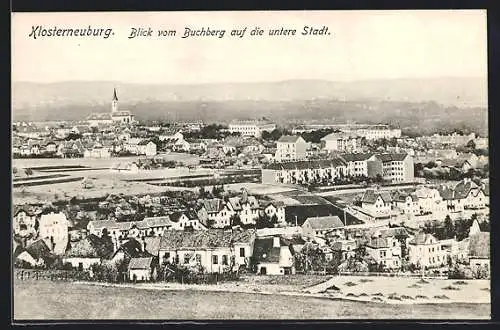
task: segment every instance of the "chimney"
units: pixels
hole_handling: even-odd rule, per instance
[[[279,249],[280,245],[280,238],[279,236],[275,236],[274,238],[273,236],[273,246],[274,248],[278,247]]]

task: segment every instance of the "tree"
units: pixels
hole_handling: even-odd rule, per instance
[[[455,230],[453,222],[451,219],[451,218],[448,214],[445,218],[444,223],[444,236],[446,236],[446,238],[450,238],[454,237],[454,230]]]
[[[231,227],[238,226],[242,226],[243,224],[239,215],[238,214],[234,214],[229,218]]]
[[[476,149],[476,145],[474,141],[475,140],[470,140],[466,145],[466,147],[472,149],[472,150]]]

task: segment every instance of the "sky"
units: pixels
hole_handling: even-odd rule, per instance
[[[12,80],[44,83],[77,80],[158,84],[169,83],[184,84],[226,82],[254,82],[296,79],[319,79],[338,81],[432,77],[487,77],[487,44],[486,11],[479,10],[459,11],[311,11],[263,12],[195,12],[33,13],[12,13]],[[99,37],[43,37],[35,39],[29,36],[34,25],[49,28],[113,28],[114,35],[106,39]],[[181,38],[186,27],[197,29],[206,28],[227,30],[224,38],[208,37]],[[328,27],[330,36],[300,36],[304,26]],[[128,39],[131,28],[153,28],[153,37]],[[296,36],[268,36],[267,29],[297,29]],[[155,32],[159,29],[177,30],[177,37],[158,37]],[[231,30],[247,28],[243,38],[229,36]],[[266,32],[262,37],[250,36],[250,30],[258,27]]]

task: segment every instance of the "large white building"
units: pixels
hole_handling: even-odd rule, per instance
[[[406,153],[387,153],[385,154],[378,154],[374,156],[374,157],[382,162],[382,175],[383,179],[393,183],[414,182],[414,166],[413,157],[412,157]]]
[[[247,121],[235,121],[229,124],[229,131],[232,133],[239,133],[243,136],[252,136],[260,138],[264,131],[270,132],[276,129],[276,124],[266,120],[251,120]]]
[[[358,144],[357,142],[358,138],[357,136],[347,133],[342,132],[338,133],[333,133],[329,134],[321,139],[322,149],[329,151],[349,152],[356,151]]]
[[[309,144],[300,136],[292,136],[284,135],[279,138],[277,142],[277,147],[275,155],[275,160],[279,162],[284,161],[289,161],[302,160],[306,159],[307,155],[307,151]]]
[[[50,213],[41,215],[39,223],[39,238],[45,239],[51,243],[50,247],[54,253],[58,255],[62,255],[65,251],[67,247],[69,238],[69,233],[68,229],[69,225],[68,221],[64,213],[56,213],[52,212]]]
[[[401,138],[401,129],[397,128],[391,128],[386,125],[378,125],[374,126],[370,126],[368,127],[343,130],[347,133],[348,132],[357,136],[362,137],[368,140],[374,140],[386,138],[386,139],[397,138]]]

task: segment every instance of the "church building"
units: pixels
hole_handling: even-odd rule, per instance
[[[112,102],[111,107],[111,113],[93,113],[88,116],[87,120],[91,126],[96,126],[100,124],[105,124],[122,123],[129,124],[134,122],[134,115],[129,111],[125,110],[119,111],[118,108],[118,99],[116,91],[116,87],[114,90]]]

